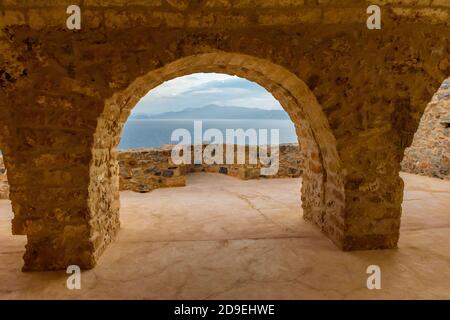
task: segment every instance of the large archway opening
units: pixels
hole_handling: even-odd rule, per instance
[[[300,194],[302,164],[295,127],[288,115],[274,97],[259,85],[239,77],[215,73],[197,73],[169,80],[147,93],[133,109],[124,127],[118,148],[120,200],[120,216],[123,236],[135,239],[161,241],[229,240],[246,239],[292,238],[304,235]],[[183,151],[190,154],[179,163],[180,155]]]
[[[116,147],[119,143],[123,126],[129,116],[132,109],[147,92],[166,81],[177,77],[200,72],[220,73],[239,76],[259,84],[276,98],[294,123],[297,136],[302,138],[299,142],[301,155],[304,162],[302,189],[302,206],[305,219],[315,224],[340,247],[345,247],[343,233],[345,227],[344,214],[344,190],[339,158],[334,137],[319,104],[304,82],[287,70],[268,61],[241,54],[218,52],[206,54],[201,54],[180,59],[137,79],[125,90],[115,94],[106,103],[104,111],[98,122],[92,151],[93,155],[90,172],[89,202],[93,231],[96,236],[97,252],[101,252],[115,235],[119,227],[119,170]]]

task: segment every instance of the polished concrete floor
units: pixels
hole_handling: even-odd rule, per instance
[[[0,201],[0,299],[108,299],[338,299],[405,299],[450,299],[450,182],[425,177],[403,174],[406,188],[399,249],[371,251],[341,252],[315,228],[302,220],[299,193],[300,179],[259,180],[243,181],[217,174],[194,174],[189,176],[187,186],[182,188],[162,189],[146,194],[122,192],[122,229],[116,242],[109,247],[94,270],[82,272],[81,290],[67,290],[66,285],[67,274],[63,271],[53,272],[21,273],[25,237],[10,235],[11,208],[8,201]],[[381,269],[381,290],[369,290],[366,286],[368,265],[378,265]]]

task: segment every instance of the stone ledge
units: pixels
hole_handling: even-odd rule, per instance
[[[171,160],[171,152],[172,146],[168,145],[158,148],[135,149],[119,151],[118,157],[120,170],[120,180],[119,184],[121,190],[130,190],[143,193],[159,188],[185,186],[186,182],[185,176],[189,173],[196,172],[200,172],[219,173],[235,177],[243,180],[263,178],[272,178],[299,177],[302,173],[303,162],[300,156],[300,151],[298,145],[292,144],[281,144],[279,150],[279,169],[276,175],[270,176],[261,176],[261,164],[188,164],[176,165]],[[255,149],[246,147],[246,159],[249,159],[249,151]],[[226,156],[225,147],[224,150],[224,157]],[[233,145],[236,151],[237,146]],[[195,153],[191,151],[192,156]]]

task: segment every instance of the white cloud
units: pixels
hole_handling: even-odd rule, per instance
[[[180,77],[167,81],[150,91],[147,95],[143,97],[142,101],[151,100],[154,98],[159,98],[176,96],[184,92],[192,89],[198,86],[214,81],[223,81],[238,78],[235,76],[231,76],[226,74],[210,73],[197,73],[189,75]]]
[[[140,101],[132,112],[140,112],[154,114],[171,111],[177,111],[189,108],[198,108],[210,104],[215,104],[223,106],[233,106],[257,108],[270,109],[282,109],[277,100],[268,92],[263,88],[257,84],[241,78],[224,74],[212,73],[196,73],[167,81],[152,90],[145,96]]]
[[[217,88],[208,88],[210,89],[198,90],[194,90],[190,93],[193,94],[197,94],[195,95],[204,94],[208,94],[221,93],[225,90]]]
[[[227,100],[223,106],[244,106],[252,108],[258,108],[272,110],[278,110],[281,108],[279,103],[271,94],[267,93],[268,94],[262,94],[258,96],[243,98],[238,98]]]

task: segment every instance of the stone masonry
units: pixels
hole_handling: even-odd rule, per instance
[[[298,145],[288,144],[284,144],[279,146],[279,168],[276,174],[272,175],[260,175],[261,164],[249,164],[248,160],[243,164],[208,164],[204,161],[200,164],[185,164],[175,165],[171,159],[171,154],[172,146],[166,146],[159,148],[140,149],[120,151],[118,156],[120,171],[120,190],[130,190],[143,193],[159,188],[185,186],[186,182],[186,174],[194,172],[204,172],[224,174],[244,180],[263,178],[283,178],[287,177],[292,178],[300,177],[302,173],[302,160],[299,155]],[[246,159],[249,159],[249,149],[247,146],[246,151]],[[238,148],[234,146],[235,150]]]
[[[3,199],[8,199],[9,197],[9,185],[8,185],[6,169],[4,165],[3,158],[1,154],[0,155],[0,200]]]
[[[405,152],[405,156],[402,163],[402,171],[450,180],[450,78],[445,80],[433,99],[427,107],[420,123],[419,128],[414,137],[413,143]]]
[[[160,188],[185,186],[186,182],[186,175],[193,172],[204,172],[224,174],[244,180],[263,178],[296,178],[301,176],[303,162],[300,156],[298,145],[292,144],[284,144],[279,146],[279,167],[275,175],[260,175],[261,164],[249,164],[249,147],[246,148],[246,164],[207,164],[204,162],[198,165],[192,164],[185,164],[177,165],[172,162],[171,157],[172,146],[168,145],[157,148],[148,148],[125,150],[119,151],[118,156],[120,171],[120,190],[131,190],[137,192],[143,193]],[[9,195],[9,186],[7,181],[6,170],[3,163],[3,158],[0,154],[0,199],[8,199]],[[233,147],[237,150],[236,146]]]
[[[294,123],[299,140],[301,157],[304,161],[301,192],[304,218],[315,225],[342,250],[382,249],[395,248],[399,238],[403,184],[399,174],[405,149],[410,146],[425,108],[440,85],[450,74],[450,4],[448,0],[197,0],[81,0],[81,30],[68,30],[66,11],[72,0],[1,0],[0,5],[0,145],[7,167],[14,218],[12,222],[13,234],[28,236],[23,270],[42,270],[63,269],[72,264],[85,268],[94,267],[102,253],[115,238],[120,227],[119,210],[119,169],[116,148],[120,139],[122,128],[134,106],[151,89],[170,79],[198,72],[217,72],[240,76],[263,86],[279,101]],[[367,28],[367,7],[373,4],[379,5],[382,12],[382,30]]]

